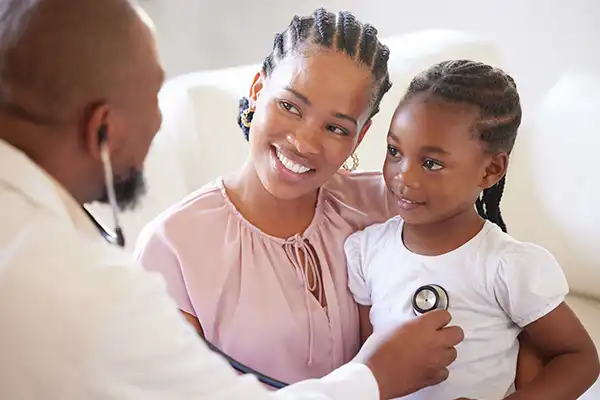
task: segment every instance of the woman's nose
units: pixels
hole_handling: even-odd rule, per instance
[[[317,130],[310,128],[307,128],[298,130],[293,134],[288,135],[288,141],[293,144],[297,151],[301,154],[318,154],[321,150],[322,144],[322,140],[321,136]]]

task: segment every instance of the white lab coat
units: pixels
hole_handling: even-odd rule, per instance
[[[184,322],[172,301],[168,298],[162,279],[143,270],[120,249],[105,242],[81,208],[67,192],[18,150],[0,139],[0,398],[8,400],[51,399],[55,400],[124,399],[212,399],[303,399],[308,400],[345,399],[379,399],[376,380],[367,367],[357,363],[346,365],[323,379],[303,382],[277,392],[269,392],[251,376],[240,377],[219,357],[209,351],[190,326]]]

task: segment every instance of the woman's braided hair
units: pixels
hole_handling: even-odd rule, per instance
[[[342,11],[336,15],[323,8],[319,8],[310,16],[300,17],[295,15],[285,32],[275,34],[273,50],[265,59],[262,68],[264,74],[268,77],[279,62],[288,56],[298,54],[307,47],[313,45],[344,53],[350,58],[362,65],[370,68],[374,84],[370,118],[377,114],[381,100],[391,87],[387,65],[389,57],[389,48],[378,41],[378,30],[369,24],[359,22],[350,12]],[[245,97],[240,100],[239,107],[238,122],[247,141],[250,129],[242,123],[242,113],[247,112],[246,119],[249,123],[252,119],[253,112],[248,112],[249,106],[249,99]]]
[[[464,103],[478,107],[480,112],[475,128],[478,138],[486,143],[488,152],[494,154],[500,152],[510,153],[514,145],[518,129],[521,123],[522,113],[519,94],[514,80],[502,70],[483,63],[467,60],[452,60],[436,64],[413,79],[402,102],[405,102],[418,94],[431,95],[444,101]],[[496,224],[505,232],[507,230],[500,211],[500,203],[503,193],[506,179],[504,176],[500,181],[489,189],[485,189],[476,202],[477,211],[484,218]]]

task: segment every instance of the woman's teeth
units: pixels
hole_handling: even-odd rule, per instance
[[[293,162],[287,158],[278,150],[276,151],[277,157],[284,167],[290,171],[298,174],[302,174],[310,171],[311,169],[299,164],[297,164]]]

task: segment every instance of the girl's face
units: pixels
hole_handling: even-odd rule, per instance
[[[262,185],[274,196],[282,199],[294,199],[311,194],[333,176],[359,144],[370,125],[369,117],[372,91],[372,78],[369,70],[358,65],[343,54],[324,51],[314,51],[308,54],[284,59],[276,66],[269,79],[258,73],[251,89],[250,103],[255,109],[250,130],[250,157]]]
[[[384,177],[388,187],[397,199],[400,207],[400,216],[409,224],[429,224],[444,221],[465,212],[474,211],[474,204],[482,189],[490,187],[499,181],[506,172],[508,157],[506,153],[492,154],[486,151],[485,143],[478,139],[475,129],[479,110],[472,106],[430,98],[426,100],[417,96],[399,106],[393,117],[387,139],[388,145],[387,155],[384,166]]]

